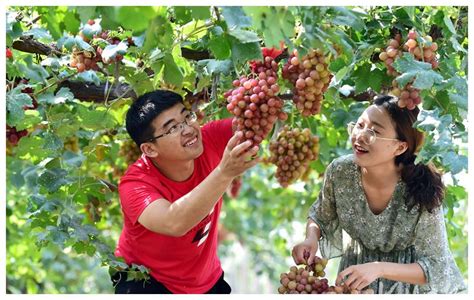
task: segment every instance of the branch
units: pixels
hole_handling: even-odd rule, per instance
[[[62,87],[68,87],[73,94],[75,98],[80,100],[94,102],[99,103],[103,103],[105,98],[106,88],[106,83],[103,83],[99,86],[82,82],[76,81],[64,81],[58,85],[58,90]],[[119,98],[119,97],[136,99],[138,97],[133,90],[129,89],[129,85],[125,84],[119,84],[110,92],[108,100],[113,100]]]
[[[84,101],[90,101],[98,103],[104,102],[106,89],[106,83],[102,83],[98,86],[77,81],[71,81],[67,80],[58,84],[58,90],[62,87],[68,87],[74,95],[75,98]],[[54,54],[58,56],[65,55],[53,46],[46,45],[33,39],[31,36],[22,36],[19,40],[15,41],[12,46],[14,49],[25,52],[46,55]],[[119,84],[110,94],[108,99],[113,100],[120,97],[136,99],[138,97],[128,84]],[[183,58],[194,60],[201,60],[211,58],[210,52],[203,50],[194,50],[182,47],[181,49]],[[347,96],[341,94],[341,98],[345,99],[352,98],[357,101],[371,101],[377,94],[370,90],[356,95],[354,91]],[[290,56],[286,48],[275,60],[279,61]],[[294,94],[280,94],[280,98],[287,100],[291,100]],[[203,95],[199,94],[193,95],[189,90],[187,97],[189,97],[197,99]]]
[[[187,48],[182,47],[181,49],[182,55],[184,58],[192,60],[199,60],[210,59],[211,57],[210,53],[207,51],[202,51],[194,50]]]
[[[20,39],[13,42],[12,47],[17,50],[24,52],[36,54],[47,55],[49,56],[51,53],[57,56],[60,56],[64,54],[58,50],[57,49],[50,46],[42,43],[35,40],[30,36],[21,36]]]
[[[66,80],[58,85],[58,90],[62,87],[68,87],[73,94],[75,98],[83,101],[87,101],[99,103],[103,103],[105,98],[106,88],[105,82],[98,86],[77,81],[70,81]],[[110,92],[108,100],[114,100],[120,98],[128,98],[137,99],[138,97],[128,84],[120,84]],[[353,99],[358,102],[367,101],[372,101],[375,96],[378,94],[372,90],[367,90],[367,91],[357,94],[353,91],[347,96],[340,94],[341,99]],[[208,91],[204,89],[204,90],[195,94],[186,89],[187,93],[184,99],[191,103],[197,102],[206,97],[205,95]],[[293,96],[293,92],[279,95],[280,98],[284,100],[292,100]]]
[[[112,192],[116,192],[118,189],[117,185],[114,184],[106,180],[99,178],[99,181],[106,186],[107,186],[108,189]]]
[[[366,101],[372,101],[375,96],[377,96],[376,92],[370,89],[366,91],[358,94],[356,94],[354,90],[348,95],[346,96],[341,93],[339,94],[341,99],[353,99],[359,102]],[[292,100],[294,94],[292,93],[285,93],[287,94],[282,94],[278,97],[284,100]]]
[[[289,55],[288,48],[284,48],[282,53],[275,58],[275,61],[278,62],[282,60],[283,59],[289,58]]]
[[[217,21],[221,21],[220,13],[219,12],[218,7],[214,6],[213,7],[214,11],[217,19]]]
[[[344,96],[340,98],[348,99],[351,98],[359,102],[366,101],[371,101],[375,98],[374,97],[378,95],[376,92],[370,89],[366,91],[358,94],[356,96],[355,91],[351,91],[351,92],[348,96]]]
[[[104,102],[106,90],[106,83],[102,83],[98,86],[77,81],[67,81],[58,83],[58,90],[62,87],[68,87],[74,95],[76,99],[100,103]],[[47,55],[53,54],[57,56],[65,55],[54,47],[42,43],[34,39],[30,36],[22,36],[19,40],[15,41],[12,46],[14,49],[25,52],[34,54]],[[136,100],[137,96],[133,91],[128,84],[119,84],[110,94],[108,98],[110,101],[120,97],[125,98],[132,98]],[[199,60],[208,59],[211,57],[209,51],[199,51],[181,47],[183,57],[192,60]],[[147,69],[146,72],[150,77],[153,73],[153,70]]]
[[[41,19],[41,15],[39,15],[26,24],[27,27],[30,27],[34,24],[39,20]]]
[[[52,53],[58,56],[64,55],[65,54],[54,47],[44,44],[34,39],[30,36],[22,36],[13,43],[12,47],[17,50],[29,53],[45,55],[49,55]],[[209,59],[211,56],[209,52],[204,50],[200,51],[182,47],[181,49],[183,58],[194,60],[198,60]]]

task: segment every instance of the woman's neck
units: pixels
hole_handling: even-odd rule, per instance
[[[374,187],[378,187],[382,188],[387,186],[387,183],[395,183],[399,181],[400,175],[400,168],[393,164],[388,165],[369,167],[362,167],[361,170],[363,181]]]

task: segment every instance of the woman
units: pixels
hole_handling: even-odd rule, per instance
[[[292,255],[297,264],[306,263],[311,264],[320,245],[322,257],[331,258],[342,256],[336,284],[346,283],[350,288],[360,290],[370,286],[376,293],[456,293],[467,289],[449,249],[443,215],[442,202],[444,195],[444,187],[440,175],[431,165],[415,164],[416,154],[423,142],[423,134],[413,127],[420,109],[409,110],[398,106],[396,97],[381,96],[358,118],[357,122],[348,124],[354,154],[337,158],[327,167],[322,189],[317,200],[310,209],[305,240],[294,247]],[[349,243],[343,245],[343,231],[349,236]]]

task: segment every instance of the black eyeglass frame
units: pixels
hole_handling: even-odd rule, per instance
[[[166,132],[160,135],[151,138],[146,140],[145,142],[152,142],[162,137],[164,137],[174,133],[174,132],[181,132],[184,128],[184,124],[188,125],[186,126],[191,126],[193,123],[197,121],[197,116],[195,112],[193,111],[189,111],[189,115],[188,113],[183,121],[178,123],[172,127]],[[174,129],[172,128],[176,128],[176,131]]]

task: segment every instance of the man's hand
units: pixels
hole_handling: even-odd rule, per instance
[[[222,159],[217,169],[221,172],[221,175],[231,179],[243,173],[248,169],[256,165],[261,159],[257,157],[253,158],[258,152],[259,147],[255,146],[251,148],[250,147],[252,143],[250,141],[246,141],[242,143],[238,143],[244,134],[240,131],[237,131],[232,137],[229,141],[224,152]]]
[[[370,284],[381,276],[382,269],[380,263],[372,262],[358,265],[354,265],[347,268],[338,274],[336,281],[336,285],[341,285],[344,280],[345,285],[346,285],[352,289],[362,290]],[[345,280],[343,279],[347,276],[349,277]]]
[[[297,265],[300,264],[304,264],[311,265],[314,261],[315,256],[318,249],[318,244],[317,240],[309,238],[307,238],[302,242],[294,246],[292,251],[292,255],[294,260]]]

